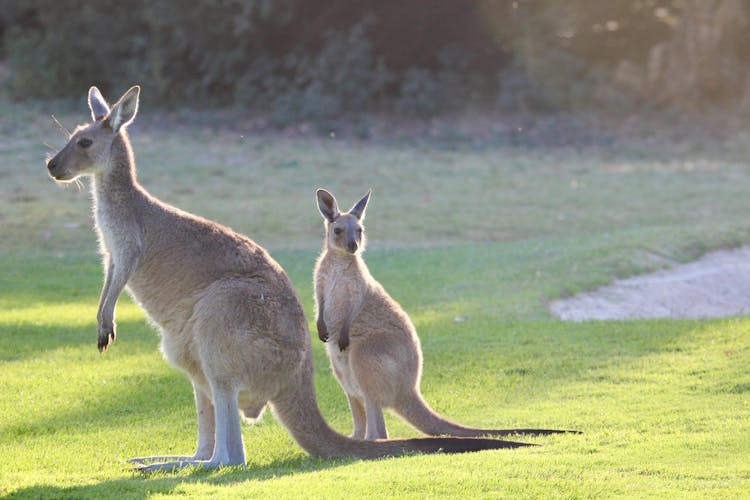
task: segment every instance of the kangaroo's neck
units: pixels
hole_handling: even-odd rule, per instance
[[[122,210],[123,215],[132,209],[136,199],[144,195],[144,189],[137,183],[134,155],[128,137],[124,131],[116,136],[111,147],[110,163],[105,171],[94,175],[92,185],[92,191],[96,209],[104,209]]]
[[[326,261],[339,265],[350,266],[348,265],[356,266],[360,264],[365,265],[360,253],[354,254],[326,247],[323,251],[323,257]]]
[[[360,253],[353,254],[325,247],[320,260],[321,267],[326,273],[335,274],[345,274],[351,277],[357,276],[366,281],[371,278],[368,267]]]

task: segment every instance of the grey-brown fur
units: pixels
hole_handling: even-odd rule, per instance
[[[135,86],[110,108],[95,87],[90,88],[89,101],[93,122],[75,130],[66,146],[46,164],[52,177],[64,183],[83,175],[90,177],[96,225],[104,261],[105,280],[98,315],[98,346],[103,351],[115,340],[115,304],[125,286],[161,332],[161,349],[167,361],[183,370],[192,381],[198,417],[198,443],[194,456],[161,456],[132,459],[144,470],[170,469],[194,464],[212,467],[246,463],[240,427],[240,412],[252,420],[260,416],[267,403],[300,446],[311,454],[326,457],[353,456],[367,458],[403,454],[411,451],[454,452],[521,446],[525,444],[490,440],[398,440],[376,443],[356,441],[337,434],[326,424],[318,409],[313,387],[313,369],[309,330],[296,293],[284,271],[265,250],[246,237],[216,223],[179,210],[154,198],[137,182],[134,157],[125,128],[136,116],[140,88]]]
[[[466,427],[445,419],[430,408],[421,395],[420,382],[423,361],[419,338],[409,317],[401,307],[371,275],[362,257],[365,241],[363,219],[370,195],[370,191],[346,213],[341,213],[333,195],[322,188],[317,193],[318,207],[325,221],[326,236],[323,250],[317,261],[314,272],[317,325],[319,338],[325,342],[333,371],[347,395],[354,422],[353,438],[376,439],[388,438],[382,408],[391,408],[418,429],[428,434],[472,437],[484,435],[502,436],[519,433],[547,434],[567,431],[540,429],[501,429],[489,430]]]

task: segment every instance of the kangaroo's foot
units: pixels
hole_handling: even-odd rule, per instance
[[[189,467],[217,468],[238,465],[245,466],[245,462],[233,462],[228,460],[224,461],[218,460],[197,460],[187,456],[184,460],[182,457],[174,457],[178,460],[154,463],[132,462],[139,464],[133,469],[139,472],[148,473],[159,471],[174,471]]]
[[[211,456],[185,455],[163,455],[159,456],[149,456],[132,458],[128,460],[129,463],[138,464],[144,464],[158,462],[177,461],[175,462],[192,461],[207,460]]]

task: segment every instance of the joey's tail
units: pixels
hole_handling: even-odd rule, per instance
[[[525,428],[511,429],[479,429],[464,426],[446,419],[431,409],[418,391],[400,399],[393,409],[401,416],[419,430],[429,435],[437,436],[442,435],[464,437],[497,436],[507,436],[517,434],[529,434],[542,435],[564,433],[581,433],[577,431]]]
[[[311,359],[308,369],[303,369],[295,384],[288,386],[285,391],[271,402],[274,412],[298,444],[311,455],[329,458],[344,457],[373,458],[402,455],[415,452],[430,453],[463,453],[490,449],[513,448],[534,445],[526,443],[488,439],[447,437],[366,441],[352,439],[335,432],[324,420],[317,405],[312,378]]]

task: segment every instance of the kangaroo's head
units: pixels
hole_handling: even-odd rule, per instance
[[[111,167],[112,145],[115,139],[134,119],[138,109],[140,86],[132,86],[111,108],[103,98],[99,90],[92,86],[88,94],[88,102],[92,118],[92,124],[78,126],[71,135],[67,144],[52,158],[47,161],[47,166],[50,176],[60,182],[70,182],[82,175],[92,175],[104,172]]]
[[[327,249],[353,254],[364,249],[365,243],[364,227],[362,223],[365,215],[365,210],[371,194],[371,190],[347,212],[343,214],[339,212],[337,202],[334,196],[324,189],[318,189],[316,194],[319,209],[325,220]]]

